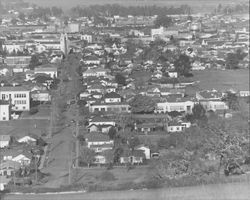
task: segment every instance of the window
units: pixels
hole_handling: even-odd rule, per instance
[[[122,111],[126,111],[126,107],[122,107]]]

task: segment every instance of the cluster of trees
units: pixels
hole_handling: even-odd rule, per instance
[[[133,113],[142,114],[149,113],[153,113],[155,108],[155,103],[152,99],[151,97],[140,95],[136,95],[130,103],[131,109],[131,110]]]
[[[239,64],[247,55],[248,54],[244,52],[240,49],[239,49],[234,53],[228,53],[226,59],[226,68],[229,69],[237,69],[239,68]]]
[[[103,16],[107,16],[108,17],[116,15],[123,16],[133,15],[134,16],[148,16],[159,15],[164,16],[162,15],[181,14],[186,14],[191,13],[191,8],[187,5],[182,5],[178,7],[170,7],[150,6],[128,6],[130,7],[120,5],[118,4],[108,4],[104,5],[92,5],[84,8],[79,6],[72,8],[71,11],[72,14],[77,17],[87,16],[88,17]]]
[[[214,12],[217,14],[229,14],[238,13],[247,12],[248,14],[249,10],[249,4],[247,3],[241,3],[237,4],[234,4],[222,6],[221,4],[218,5]]]
[[[18,17],[21,21],[25,21],[26,18],[33,19],[37,19],[37,18],[41,19],[45,21],[49,21],[49,17],[53,16],[58,17],[62,17],[63,15],[64,14],[62,9],[58,7],[52,6],[54,7],[35,7],[30,13],[26,14],[25,14],[21,12]],[[15,20],[14,18],[13,20]]]

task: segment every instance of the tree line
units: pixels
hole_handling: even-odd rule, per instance
[[[152,6],[129,6],[129,7],[118,5],[120,4],[108,4],[104,5],[92,5],[84,8],[79,6],[73,7],[71,10],[71,12],[74,16],[79,17],[87,16],[88,17],[94,17],[99,15],[110,17],[117,15],[122,16],[126,16],[130,15],[137,16],[149,16],[158,15],[185,14],[189,14],[191,13],[191,9],[192,8],[187,5],[182,5],[178,7],[165,7],[167,6],[162,7],[154,5]]]

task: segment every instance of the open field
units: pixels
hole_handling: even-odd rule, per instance
[[[36,195],[38,194],[30,195],[8,195],[3,199],[8,200],[20,200],[18,199],[27,200],[42,200],[46,199],[53,200],[94,200],[92,199],[99,200],[153,200],[151,199],[158,200],[249,200],[250,194],[250,182],[246,183],[240,183],[218,184],[202,186],[187,187],[175,188],[166,188],[151,190],[139,190],[117,191],[96,192],[90,193],[82,193],[56,194],[44,194]]]
[[[197,71],[193,71],[194,79],[200,82],[192,88],[188,88],[188,93],[192,93],[193,91],[191,90],[209,90],[214,89],[218,90],[223,91],[230,89],[241,90],[249,90],[249,70],[244,69],[240,70],[211,70]]]
[[[38,0],[25,0],[25,2],[27,2],[34,3],[38,5],[47,7],[50,6],[59,6],[63,8],[64,9],[68,9],[75,6],[79,5],[86,6],[97,4],[119,4],[125,6],[143,6],[147,5],[168,6],[177,6],[185,4],[190,5],[200,12],[203,10],[205,11],[204,7],[209,8],[216,6],[220,4],[228,4],[238,2],[240,1],[236,0],[208,0],[210,1],[204,0],[94,0],[90,1],[86,0],[70,0],[72,1],[64,0],[42,0],[44,1]],[[240,2],[246,2],[246,0],[241,0]],[[199,9],[196,8],[201,8]]]

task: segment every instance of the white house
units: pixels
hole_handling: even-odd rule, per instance
[[[167,131],[171,133],[176,132],[181,132],[185,130],[185,129],[190,127],[191,125],[191,123],[189,122],[182,122],[172,121],[168,123]]]
[[[96,146],[109,145],[113,145],[114,143],[114,141],[109,139],[108,135],[106,135],[98,133],[92,133],[90,134],[86,136],[85,135],[85,140],[87,144],[88,149],[89,148]]]
[[[81,35],[81,40],[85,40],[89,43],[92,43],[93,40],[92,35],[84,34],[85,35]]]
[[[30,136],[26,136],[19,138],[17,141],[20,143],[31,143],[32,142],[33,143],[37,141],[36,139]]]
[[[164,102],[161,102],[157,103],[155,111],[157,113],[163,113],[175,111],[180,112],[191,113],[193,108],[195,104],[194,100],[187,98],[166,98],[168,99]]]
[[[27,89],[21,86],[15,86],[11,87],[7,86],[9,87],[0,87],[0,100],[9,101],[11,101],[12,107],[11,109],[17,111],[29,111],[30,109],[30,91]]]
[[[50,76],[52,78],[57,78],[58,74],[57,69],[56,67],[38,67],[40,68],[35,68],[34,70],[34,74],[46,74]]]
[[[24,154],[20,154],[16,156],[11,159],[13,161],[19,162],[21,165],[30,165],[31,161],[31,158],[28,156]]]
[[[150,154],[151,156],[150,149],[148,146],[142,145],[138,145],[140,146],[135,147],[135,150],[142,150],[144,152],[145,156],[146,159],[150,159]]]
[[[0,101],[0,121],[6,121],[10,120],[10,107],[9,102],[1,100]]]
[[[110,125],[115,126],[116,124],[117,123],[113,120],[108,119],[106,118],[100,117],[97,117],[93,118],[93,119],[89,121],[89,125],[95,124],[96,125]]]
[[[103,77],[107,76],[108,72],[108,70],[100,67],[101,68],[89,68],[85,71],[82,73],[82,75],[84,78],[92,76],[99,77],[103,76]]]
[[[0,135],[0,148],[8,147],[10,143],[11,138],[10,135]]]

